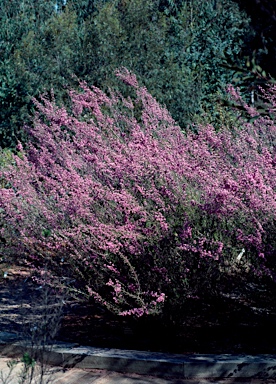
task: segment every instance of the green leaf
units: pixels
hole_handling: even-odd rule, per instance
[[[42,236],[47,238],[48,237],[51,235],[51,230],[47,229],[43,229],[42,232]]]

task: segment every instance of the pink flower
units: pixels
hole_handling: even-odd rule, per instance
[[[198,127],[198,135],[188,131],[184,134],[165,108],[159,104],[125,67],[116,72],[117,77],[135,89],[136,99],[126,99],[114,91],[108,95],[99,89],[81,82],[82,92],[71,91],[72,112],[57,106],[53,97],[42,96],[40,101],[34,100],[37,110],[31,130],[36,146],[30,143],[26,151],[18,144],[19,154],[11,165],[0,169],[0,180],[5,180],[0,196],[0,210],[6,220],[0,235],[9,239],[6,251],[13,254],[19,254],[36,269],[41,269],[43,264],[47,264],[52,276],[62,278],[65,270],[75,277],[77,287],[89,286],[82,291],[84,295],[91,295],[121,315],[141,316],[160,311],[165,300],[172,300],[167,292],[180,292],[179,297],[187,293],[190,282],[196,280],[192,274],[206,273],[203,267],[206,263],[222,274],[223,261],[243,248],[257,256],[254,267],[259,272],[259,262],[264,265],[275,249],[273,226],[276,214],[275,123],[270,115],[262,117],[251,107],[246,106],[235,89],[229,86],[230,94],[245,107],[250,115],[256,117],[252,123],[240,121],[240,127],[229,130],[222,127],[218,132],[210,125]],[[275,85],[270,92],[264,91],[270,113],[275,115]],[[142,109],[138,120],[133,111],[139,104]],[[106,297],[101,297],[100,292],[106,293]],[[66,260],[61,267],[61,258]]]

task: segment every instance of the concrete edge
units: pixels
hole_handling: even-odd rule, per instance
[[[0,332],[0,354],[10,357],[16,357],[21,356],[25,352],[34,352],[43,357],[45,364],[60,366],[64,368],[99,369],[104,369],[117,372],[132,373],[162,377],[172,377],[186,379],[206,379],[210,378],[221,379],[267,379],[276,378],[276,355],[242,355],[226,354],[222,355],[204,354],[187,355],[160,353],[142,351],[99,348],[80,346],[74,343],[55,342],[55,344],[43,347],[33,347],[24,339],[19,340],[17,335]]]

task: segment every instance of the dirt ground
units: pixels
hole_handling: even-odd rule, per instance
[[[159,351],[185,354],[190,353],[245,353],[250,354],[269,353],[276,354],[276,335],[275,331],[276,317],[275,292],[269,292],[253,286],[249,288],[253,291],[258,289],[258,300],[254,302],[253,298],[245,300],[242,295],[233,294],[225,295],[218,300],[202,301],[187,303],[187,309],[183,317],[183,323],[176,326],[166,326],[152,318],[128,321],[124,318],[116,316],[97,305],[90,303],[79,303],[72,301],[67,301],[57,297],[50,298],[45,306],[45,296],[43,296],[43,288],[33,283],[28,269],[21,267],[8,268],[8,275],[4,278],[4,270],[2,266],[0,281],[0,331],[30,334],[43,323],[50,328],[60,323],[60,328],[55,338],[59,340],[100,347]],[[52,330],[47,329],[50,335]]]

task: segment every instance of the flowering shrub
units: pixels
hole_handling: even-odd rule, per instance
[[[64,108],[59,108],[52,99],[41,97],[40,101],[34,100],[37,110],[31,130],[34,139],[26,151],[18,144],[19,155],[14,156],[14,164],[1,171],[0,178],[5,178],[7,184],[1,191],[0,204],[7,224],[2,230],[2,235],[13,236],[13,251],[37,270],[47,264],[49,283],[56,276],[60,277],[74,295],[92,296],[111,309],[122,315],[140,316],[158,312],[166,301],[177,307],[187,297],[196,297],[203,287],[222,274],[235,262],[242,249],[249,268],[258,273],[273,273],[272,255],[276,248],[272,228],[275,223],[276,204],[275,197],[276,182],[275,173],[275,123],[269,118],[256,118],[252,124],[244,123],[242,129],[222,129],[217,134],[212,126],[200,127],[198,134],[183,134],[170,115],[143,87],[139,87],[135,76],[124,68],[117,72],[118,77],[136,91],[136,100],[127,99],[112,90],[108,96],[97,88],[81,83],[81,92],[71,91],[72,108],[71,113]],[[255,116],[257,112],[250,109],[250,113]],[[271,93],[270,101],[276,97]]]

